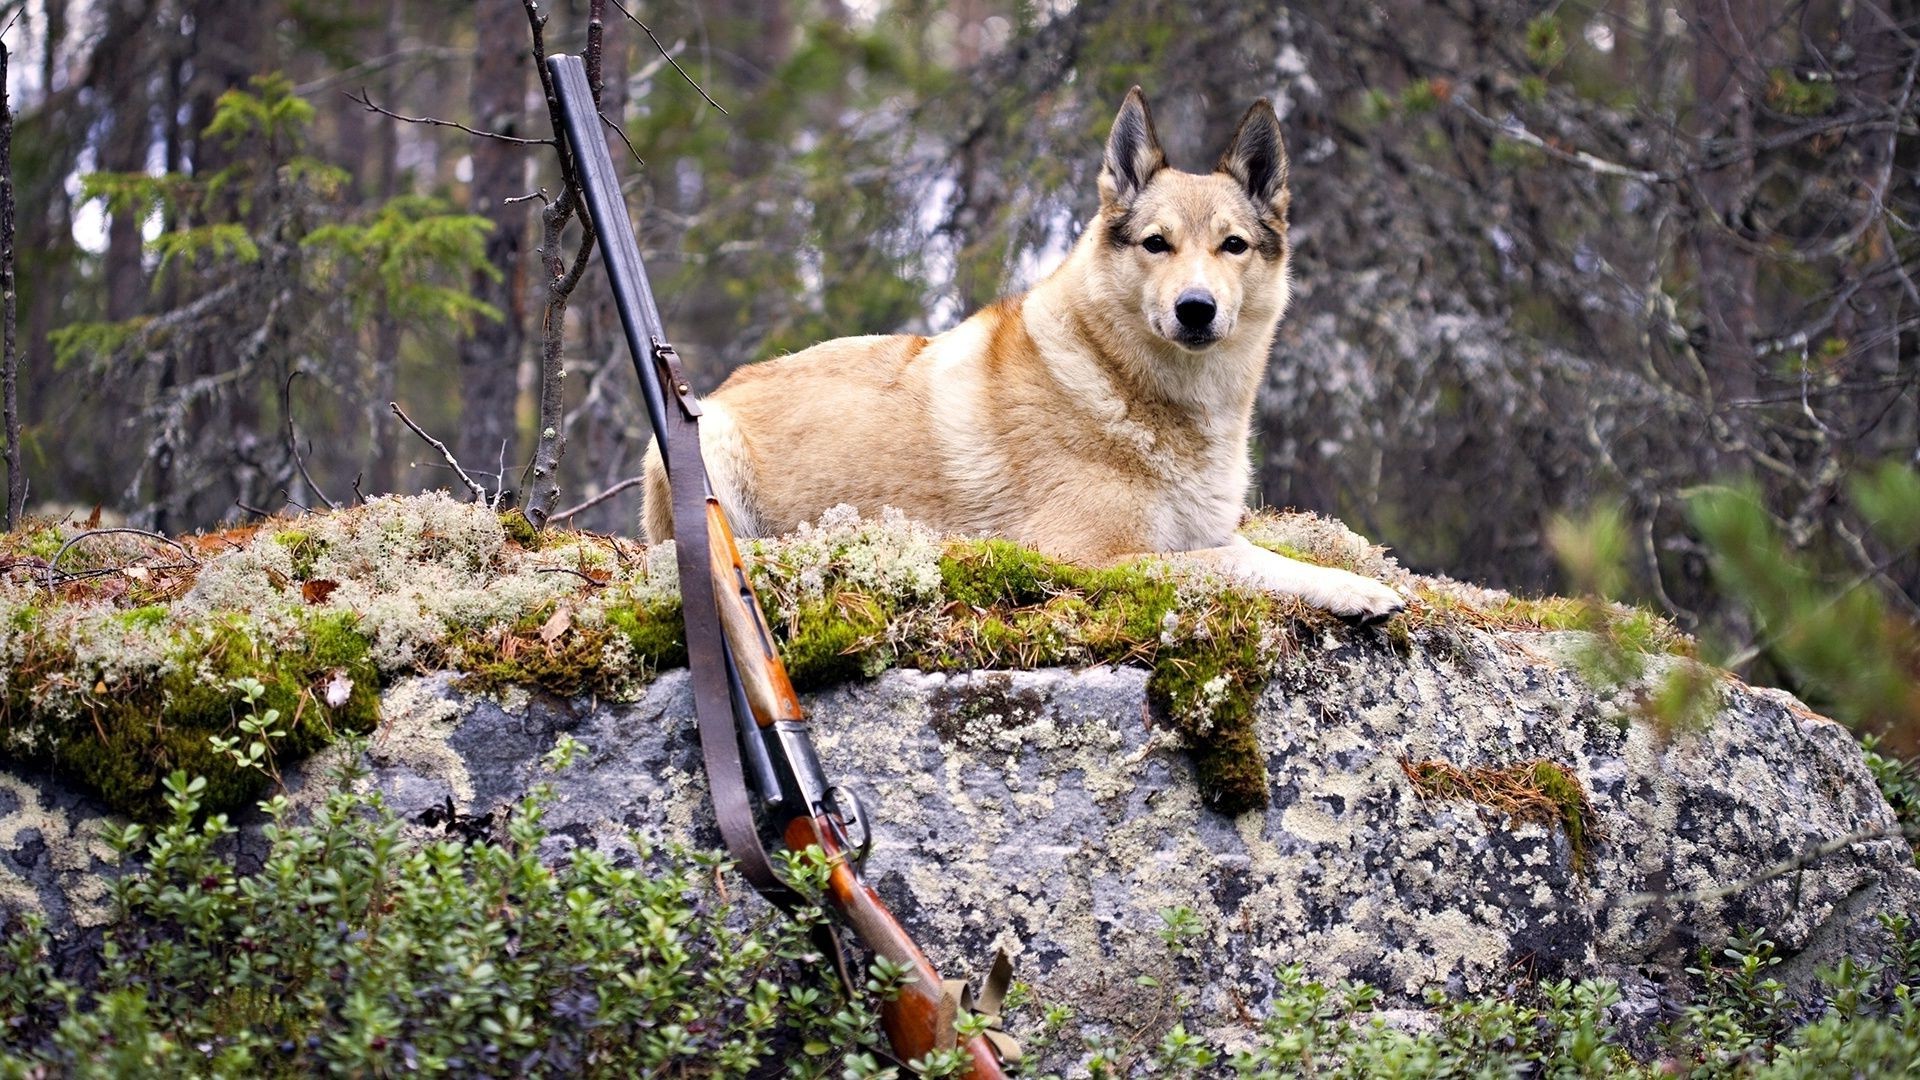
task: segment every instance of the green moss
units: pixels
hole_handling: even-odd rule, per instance
[[[309,579],[318,560],[327,548],[326,543],[303,530],[286,530],[276,534],[274,538],[276,542],[288,548],[295,579],[301,581]]]
[[[1564,767],[1551,761],[1541,760],[1531,765],[1530,778],[1533,787],[1557,807],[1559,823],[1568,838],[1574,869],[1583,870],[1588,860],[1588,845],[1593,825],[1594,809],[1578,780]]]
[[[978,608],[1005,606],[1014,607],[1042,603],[1054,595],[1054,584],[1082,572],[1012,542],[997,538],[953,543],[941,560],[943,591],[950,600]]]
[[[816,688],[856,678],[888,665],[888,658],[874,654],[884,640],[890,613],[885,605],[871,597],[848,589],[801,605],[786,629],[779,647],[791,680],[800,689]]]
[[[165,812],[163,778],[176,768],[207,778],[207,807],[228,812],[248,805],[261,794],[267,778],[212,750],[208,737],[231,733],[247,706],[229,680],[252,676],[267,687],[258,708],[279,708],[287,736],[273,747],[276,762],[294,761],[329,743],[341,730],[370,731],[378,719],[378,674],[369,659],[369,643],[350,613],[329,612],[308,617],[292,648],[276,649],[264,643],[245,616],[230,615],[181,631],[171,647],[182,660],[158,678],[95,689],[70,717],[47,714],[28,694],[12,689],[0,713],[0,727],[27,740],[26,756],[46,764],[94,793],[110,808],[139,820],[155,820]],[[325,704],[325,687],[338,673],[352,681],[351,692],[339,708]],[[73,656],[54,648],[33,659],[41,664],[74,666]],[[140,621],[153,619],[148,608],[126,612]]]
[[[940,562],[945,594],[974,610],[948,638],[941,653],[920,660],[926,666],[961,669],[1095,662],[1148,662],[1154,669],[1147,688],[1152,699],[1189,744],[1203,802],[1230,815],[1265,805],[1267,796],[1266,758],[1253,729],[1256,702],[1266,683],[1271,659],[1262,656],[1261,626],[1282,618],[1278,602],[1268,597],[1225,592],[1201,612],[1184,611],[1174,583],[1147,563],[1092,569],[1065,564],[1002,540],[952,542]],[[1184,616],[1200,620],[1191,632],[1162,636],[1168,619]]]
[[[473,692],[495,692],[510,686],[532,686],[564,697],[618,692],[629,675],[608,671],[607,649],[622,638],[631,655],[653,671],[686,664],[686,652],[680,607],[676,602],[652,609],[636,604],[609,607],[603,626],[571,625],[551,642],[544,639],[541,632],[557,606],[550,603],[521,618],[495,638],[467,642],[463,647],[461,689]]]
[[[129,628],[151,628],[159,626],[165,622],[169,614],[169,608],[163,604],[151,604],[115,613],[114,620]]]
[[[504,512],[499,515],[500,523],[508,538],[527,550],[536,551],[540,549],[542,542],[542,532],[518,509]]]
[[[608,623],[626,637],[635,655],[646,658],[657,669],[685,665],[687,656],[681,607],[677,602],[650,609],[637,605],[610,609],[607,614]]]
[[[51,560],[64,545],[65,541],[59,529],[49,525],[33,528],[23,534],[17,534],[16,544],[23,554],[43,560]]]

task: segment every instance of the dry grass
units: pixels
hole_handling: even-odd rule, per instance
[[[1545,759],[1502,767],[1480,766],[1463,767],[1441,760],[1402,760],[1400,764],[1419,796],[1430,799],[1466,799],[1516,823],[1535,823],[1551,829],[1557,827],[1567,834],[1576,872],[1585,868],[1590,845],[1601,839],[1595,808],[1577,778],[1563,766]]]

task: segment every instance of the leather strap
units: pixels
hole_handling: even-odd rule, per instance
[[[703,758],[722,840],[747,881],[770,901],[787,910],[799,900],[777,876],[761,840],[743,770],[727,670],[726,647],[712,577],[706,474],[698,433],[699,408],[670,345],[653,341],[654,361],[661,370],[662,384],[671,400],[665,410],[664,460],[670,464],[669,488],[692,689]]]
[[[977,997],[968,983],[962,980],[944,980],[942,991],[956,999],[961,1016],[972,1015],[982,1017],[986,1022],[985,1037],[1002,1063],[1009,1066],[1018,1066],[1022,1059],[1022,1050],[1017,1040],[1005,1030],[1002,1014],[1003,1003],[1012,983],[1012,963],[1004,950],[997,950],[994,961]]]

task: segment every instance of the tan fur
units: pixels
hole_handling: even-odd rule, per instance
[[[1284,153],[1270,106],[1256,104],[1215,174],[1198,175],[1166,168],[1137,88],[1118,116],[1101,178],[1102,209],[1062,265],[1024,296],[1003,299],[941,335],[847,337],[738,370],[703,404],[702,445],[712,483],[739,534],[766,535],[788,531],[843,502],[871,515],[890,505],[944,532],[995,534],[1070,559],[1098,564],[1145,552],[1185,553],[1237,578],[1306,599],[1342,614],[1378,618],[1402,605],[1391,589],[1358,575],[1301,564],[1253,547],[1234,535],[1250,479],[1249,436],[1255,397],[1289,292]],[[645,526],[654,541],[672,535],[666,481],[656,451],[647,458]],[[1206,343],[1183,343],[1175,305],[1199,289],[1217,305]],[[1159,235],[1171,250],[1155,253],[1141,241]],[[1229,236],[1249,241],[1245,252],[1222,250]]]

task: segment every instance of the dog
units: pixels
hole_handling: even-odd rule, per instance
[[[1098,182],[1100,208],[1063,263],[1027,293],[1002,299],[938,336],[866,336],[838,339],[739,369],[702,401],[701,441],[711,486],[739,536],[787,532],[844,502],[870,515],[890,506],[945,533],[998,535],[1070,561],[1102,565],[1152,553],[1199,561],[1228,577],[1362,621],[1385,619],[1405,603],[1397,592],[1367,577],[1282,557],[1236,535],[1251,477],[1250,432],[1255,399],[1290,292],[1288,161],[1277,116],[1265,98],[1251,106],[1211,175],[1182,172],[1167,165],[1144,94],[1135,86],[1113,122]],[[655,542],[672,537],[669,490],[656,446],[645,463],[645,531]]]

